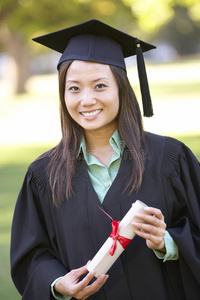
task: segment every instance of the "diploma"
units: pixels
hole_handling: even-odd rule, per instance
[[[132,224],[133,220],[135,220],[138,222],[143,222],[135,217],[135,213],[147,213],[143,208],[148,206],[142,202],[138,200],[134,203],[133,203],[131,208],[120,222],[112,221],[119,224],[117,227],[117,235],[112,232],[111,234],[94,257],[90,263],[88,264],[87,269],[89,272],[95,270],[95,277],[97,277],[101,274],[106,274],[107,272],[121,254],[125,249],[120,242],[120,238],[124,237],[126,239],[131,241],[135,235],[135,229]],[[119,240],[117,237],[115,236],[119,236]],[[114,251],[112,250],[114,245]]]

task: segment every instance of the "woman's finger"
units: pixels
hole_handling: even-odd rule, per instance
[[[135,228],[148,232],[149,232],[156,235],[158,234],[159,235],[165,233],[166,225],[165,223],[160,223],[160,220],[159,223],[154,221],[152,222],[144,223],[133,221],[132,224]]]
[[[85,278],[76,285],[76,288],[72,294],[72,296],[73,296],[78,299],[85,299],[87,298],[98,291],[104,284],[108,278],[108,275],[103,275],[105,274],[100,275],[92,284],[88,285],[90,281],[91,280],[89,274],[85,277]],[[89,279],[89,282],[88,281]]]
[[[84,293],[84,297],[86,296],[88,297],[99,291],[100,288],[104,285],[107,280],[109,276],[107,275],[101,274],[92,284],[87,286],[83,292]],[[86,299],[85,297],[84,299]]]
[[[146,207],[144,208],[147,213],[153,215],[154,215],[159,219],[161,220],[165,218],[164,217],[160,209],[159,209],[152,207]]]
[[[137,214],[135,216],[136,219],[139,219],[146,223],[151,224],[158,227],[161,226],[165,226],[164,223],[165,225],[164,221],[164,217],[162,220],[158,219],[155,215]],[[138,221],[134,221],[132,222],[136,222]]]
[[[90,282],[94,276],[95,274],[95,272],[93,271],[91,272],[90,272],[80,281],[76,284],[76,291],[78,292],[82,290],[87,287]]]

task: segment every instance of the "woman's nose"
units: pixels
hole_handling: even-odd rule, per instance
[[[81,103],[82,106],[91,106],[95,104],[96,104],[96,100],[93,96],[93,94],[89,92],[85,92],[82,96]]]

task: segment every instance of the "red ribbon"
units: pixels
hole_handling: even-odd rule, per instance
[[[118,232],[120,221],[116,221],[112,219],[113,218],[102,209],[99,207],[112,221],[112,231],[109,237],[111,237],[113,239],[113,243],[111,248],[109,252],[111,256],[113,256],[115,252],[116,248],[116,241],[118,240],[120,244],[121,244],[124,249],[130,244],[131,241],[132,240],[125,237],[119,235]]]

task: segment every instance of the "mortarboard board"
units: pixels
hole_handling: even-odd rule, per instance
[[[116,66],[126,70],[124,58],[137,55],[137,61],[139,78],[143,104],[144,116],[152,116],[153,112],[145,67],[143,56],[143,52],[156,48],[156,47],[129,35],[106,24],[94,19],[83,23],[44,35],[33,39],[33,40],[62,54],[57,66],[58,70],[61,63],[67,60],[81,60],[102,63]]]

